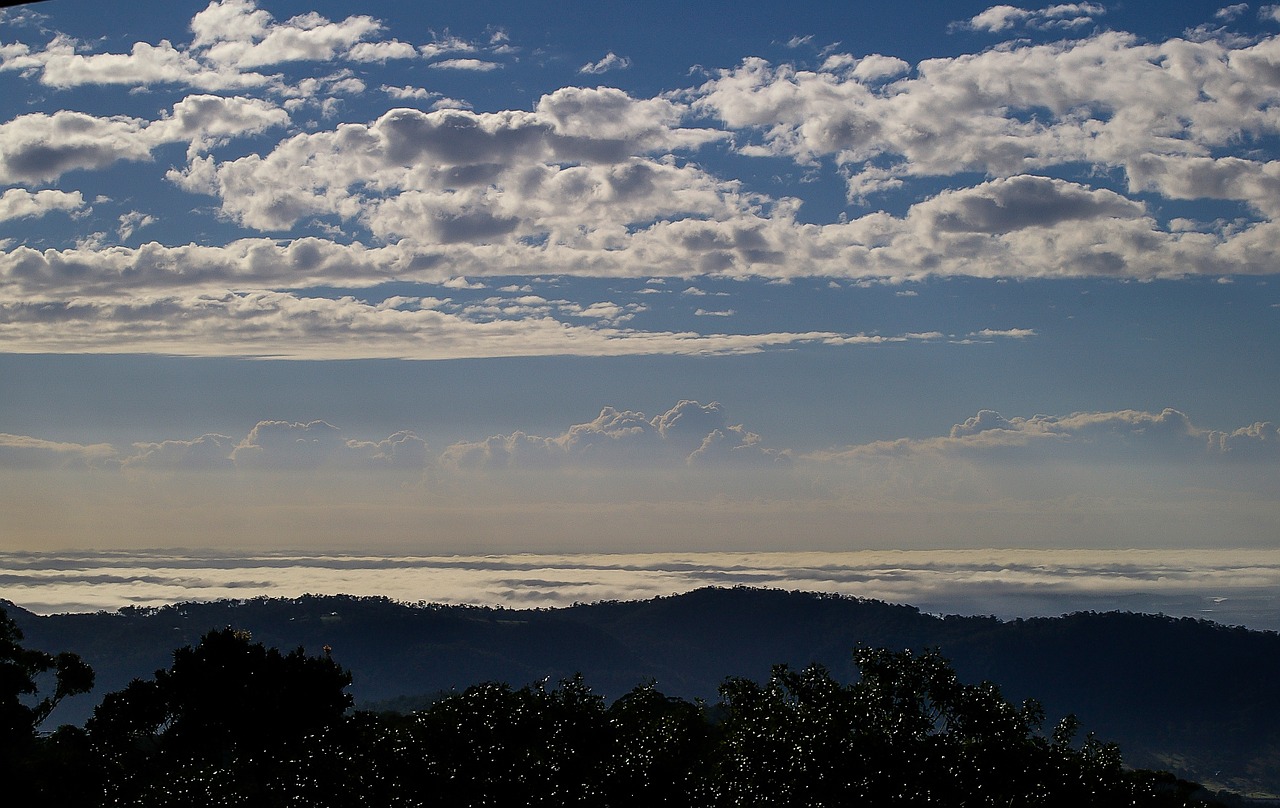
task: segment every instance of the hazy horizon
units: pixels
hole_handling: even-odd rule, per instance
[[[127,606],[154,607],[193,601],[315,595],[384,596],[403,603],[461,604],[513,608],[551,608],[610,600],[640,600],[686,592],[707,586],[748,586],[823,592],[911,605],[931,614],[991,615],[1003,619],[1058,615],[1079,611],[1132,611],[1202,619],[1260,630],[1280,630],[1280,551],[1235,551],[1228,562],[1218,551],[869,551],[838,553],[663,553],[476,556],[246,555],[155,550],[129,553],[0,553],[0,577],[6,597],[21,607],[40,614],[111,611]]]

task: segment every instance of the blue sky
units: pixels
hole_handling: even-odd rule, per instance
[[[286,2],[138,3],[123,11],[73,0],[0,11],[0,463],[1,549],[188,547],[449,553],[1000,548],[1274,548],[1280,497],[1280,159],[1280,6],[1254,3],[1074,3],[1016,6],[975,3],[511,3],[449,4]]]

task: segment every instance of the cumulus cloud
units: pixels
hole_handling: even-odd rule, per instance
[[[398,87],[383,85],[380,89],[390,97],[397,100],[428,100],[439,96],[438,94],[421,87],[406,86]]]
[[[132,240],[149,221],[124,207],[45,250],[9,241],[0,256],[1,328],[17,350],[149,350],[242,355],[308,355],[450,356],[525,353],[739,352],[810,341],[836,345],[924,339],[922,334],[833,334],[692,335],[633,331],[619,327],[635,311],[612,299],[519,308],[509,301],[485,302],[467,310],[410,302],[382,308],[351,299],[321,301],[307,287],[364,288],[388,282],[441,284],[457,277],[530,276],[910,280],[932,277],[1131,278],[1273,274],[1280,263],[1280,165],[1243,146],[1274,136],[1280,97],[1280,38],[1147,41],[1110,30],[1046,44],[1016,40],[988,50],[911,64],[892,55],[823,52],[817,70],[749,58],[688,90],[645,99],[608,87],[562,87],[540,96],[531,108],[476,112],[422,87],[370,84],[389,96],[438,109],[392,109],[370,120],[327,123],[340,93],[360,92],[370,63],[410,57],[408,44],[386,36],[379,21],[359,15],[335,21],[311,13],[279,21],[252,0],[222,0],[194,16],[189,46],[139,43],[129,54],[103,54],[63,36],[40,48],[19,42],[0,46],[2,65],[30,79],[70,86],[92,80],[207,87],[146,118],[60,111],[26,113],[0,125],[0,182],[32,187],[4,191],[0,219],[88,209],[78,192],[36,188],[84,171],[155,159],[165,144],[188,144],[185,162],[163,172],[177,190],[213,196],[215,215],[266,236],[221,243],[109,246],[108,232]],[[711,168],[698,152],[712,145],[792,160],[815,173],[835,168],[865,211],[818,223],[798,198],[769,196]],[[1032,10],[997,5],[978,16],[990,30],[1067,24],[1102,12],[1094,3],[1068,3]],[[494,65],[502,37],[480,46],[447,35],[416,48],[415,57],[457,67]],[[1164,199],[1237,201],[1246,215],[1203,225],[1161,221]],[[934,177],[933,190],[891,213],[870,204],[876,195],[922,177]],[[1016,323],[928,337],[961,341],[1030,336]],[[293,112],[314,105],[319,118],[276,137]],[[317,341],[333,334],[380,337],[362,347]],[[250,74],[322,64],[324,75]],[[263,136],[234,152],[222,147],[231,137]],[[82,334],[59,332],[53,321],[80,324]],[[583,317],[595,317],[602,328],[575,328]],[[705,305],[705,319],[734,309]]]
[[[1105,14],[1105,7],[1095,3],[1068,3],[1049,6],[1041,9],[1025,9],[1007,5],[998,5],[989,8],[956,27],[980,31],[1001,32],[1020,26],[1035,30],[1068,29],[1080,28],[1093,22],[1093,18]]]
[[[427,44],[422,49],[397,39],[376,39],[385,26],[368,15],[354,15],[334,22],[312,11],[280,22],[253,0],[215,0],[191,19],[192,40],[186,47],[164,40],[158,43],[136,42],[126,53],[84,53],[90,46],[60,33],[44,49],[18,43],[0,52],[0,70],[32,71],[46,85],[61,88],[95,85],[130,85],[144,87],[159,84],[172,84],[210,91],[225,91],[257,87],[286,94],[292,85],[277,74],[258,72],[299,63],[344,60],[358,63],[375,63],[433,55],[450,50],[469,49],[454,42]]]
[[[229,436],[209,433],[192,440],[167,440],[156,443],[136,443],[133,447],[134,453],[123,461],[124,468],[182,470],[231,469],[233,465],[231,454],[237,443]]]
[[[340,429],[324,421],[301,423],[281,421],[263,421],[258,423],[230,453],[230,459],[240,469],[304,470],[325,467],[351,468],[420,469],[426,464],[426,442],[409,432],[399,432],[382,441],[372,442],[344,438]]]
[[[199,95],[186,98],[174,105],[170,114],[152,122],[122,116],[102,117],[64,110],[52,114],[34,113],[22,115],[0,126],[0,182],[11,183],[49,181],[75,169],[102,169],[118,161],[147,161],[155,147],[167,143],[186,141],[201,143],[207,140],[254,133],[285,122],[288,115],[270,103],[255,99]]]
[[[926,60],[916,65],[915,74],[884,84],[869,82],[847,68],[857,60],[829,57],[823,69],[813,71],[753,58],[719,74],[691,93],[694,108],[759,138],[742,141],[742,153],[787,156],[806,164],[828,155],[847,168],[851,197],[877,192],[911,176],[950,176],[977,171],[997,178],[1034,173],[1046,167],[1080,163],[1119,169],[1129,177],[1131,188],[1184,197],[1179,171],[1156,172],[1149,161],[1211,160],[1214,150],[1232,149],[1241,137],[1266,137],[1276,128],[1270,110],[1280,97],[1280,85],[1274,79],[1280,38],[1243,42],[1212,37],[1195,43],[1182,39],[1148,43],[1128,34],[1106,31],[1080,39],[1044,44],[1015,43],[976,54]],[[1219,183],[1218,195],[1256,203],[1265,193],[1257,185]],[[1089,4],[1067,4],[1052,9],[1086,8]],[[1238,171],[1230,163],[1218,171]]]
[[[596,62],[590,62],[579,68],[579,73],[592,75],[604,73],[613,70],[625,70],[631,66],[631,60],[625,57],[620,57],[611,51]]]
[[[0,222],[16,219],[32,217],[40,217],[55,211],[71,212],[81,210],[84,206],[84,199],[79,191],[70,192],[48,189],[33,192],[23,188],[9,188],[0,195]]]
[[[432,69],[468,71],[475,72],[488,72],[501,69],[502,65],[496,62],[471,58],[452,58],[431,63],[427,66]]]
[[[347,124],[334,131],[294,136],[265,156],[252,155],[217,165],[190,166],[214,178],[224,211],[248,226],[269,230],[288,228],[302,217],[329,214],[361,220],[382,238],[412,233],[437,242],[510,242],[521,236],[545,235],[557,242],[583,242],[594,247],[601,238],[618,239],[618,229],[628,222],[696,212],[724,211],[737,202],[732,191],[698,169],[648,157],[648,153],[719,139],[719,133],[678,128],[675,105],[663,100],[634,100],[617,90],[583,90],[570,88],[542,98],[535,112],[474,113],[461,110],[392,110],[369,125]]]
[[[19,116],[8,123],[0,124],[0,183],[40,182],[53,179],[71,170],[103,168],[119,160],[146,160],[150,158],[152,143],[145,135],[145,122],[129,118],[104,118],[68,111],[60,111],[54,114],[32,113]]]
[[[445,467],[462,470],[484,469],[640,468],[655,465],[678,465],[685,466],[718,465],[774,467],[787,465],[790,455],[760,446],[759,436],[727,421],[722,405],[715,402],[705,405],[685,400],[664,413],[650,419],[642,413],[605,407],[594,421],[573,426],[557,437],[541,437],[519,432],[491,437],[483,441],[450,445],[440,459]]]
[[[1093,190],[1065,181],[1033,176],[1018,176],[991,181],[972,188],[945,192],[912,208],[912,215],[922,218],[926,227],[936,231],[999,234],[1030,227],[1053,227],[1064,222],[1101,218],[1136,218],[1144,212],[1141,205],[1108,190]]]

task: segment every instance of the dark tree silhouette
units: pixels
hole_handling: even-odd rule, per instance
[[[124,690],[107,695],[86,726],[90,742],[99,757],[103,791],[111,804],[195,806],[220,804],[289,805],[315,796],[314,804],[324,804],[342,767],[334,759],[338,753],[332,738],[352,700],[345,691],[351,676],[328,657],[311,657],[298,649],[286,655],[253,642],[247,632],[228,629],[205,634],[198,646],[179,648],[169,669],[157,671],[153,680],[134,680]]]
[[[739,806],[935,805],[958,806],[1019,805],[1052,806],[1164,806],[1202,804],[1190,799],[1195,787],[1165,775],[1125,770],[1117,747],[1088,738],[1078,747],[1072,746],[1077,723],[1069,716],[1047,738],[1039,731],[1045,717],[1038,703],[1009,704],[992,683],[962,684],[949,664],[936,650],[919,654],[862,648],[854,652],[861,679],[851,686],[838,683],[819,665],[798,672],[778,665],[764,686],[744,679],[729,679],[722,688],[725,734],[715,782],[719,804]]]
[[[4,609],[0,606],[0,776],[10,797],[29,803],[62,793],[60,773],[76,754],[76,737],[74,732],[62,732],[47,740],[37,738],[37,730],[64,698],[92,690],[95,673],[76,654],[65,652],[54,655],[22,646],[23,634]],[[52,691],[41,697],[42,685],[52,685]]]
[[[964,684],[941,653],[860,648],[854,652],[859,681],[843,685],[819,665],[797,671],[778,665],[764,684],[736,677],[724,681],[718,705],[666,697],[651,684],[635,688],[609,706],[578,677],[518,688],[493,681],[443,695],[413,714],[348,712],[350,676],[329,657],[268,649],[242,632],[226,629],[175,652],[172,665],[107,696],[82,731],[70,731],[39,748],[43,782],[76,785],[28,792],[52,804],[192,808],[207,806],[378,806],[525,806],[745,808],[752,806],[1040,806],[1044,808],[1186,808],[1216,804],[1196,797],[1196,786],[1163,774],[1125,769],[1117,748],[1090,737],[1076,743],[1077,722],[1069,716],[1046,735],[1043,712],[1036,702],[1009,703],[994,684]]]
[[[22,647],[23,634],[4,609],[0,606],[0,731],[6,748],[30,738],[63,698],[91,690],[94,682],[93,670],[74,653],[65,652],[54,655]],[[41,679],[48,675],[53,676],[53,692],[37,700]]]

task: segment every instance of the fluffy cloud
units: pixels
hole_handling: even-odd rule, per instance
[[[189,441],[179,440],[168,440],[156,443],[138,443],[133,445],[134,453],[123,461],[124,468],[135,468],[181,470],[227,469],[233,467],[231,456],[236,444],[232,437],[210,433]]]
[[[538,233],[557,242],[583,239],[582,227],[612,237],[630,222],[691,213],[726,215],[735,203],[731,190],[695,168],[646,157],[648,153],[694,145],[721,137],[716,133],[678,128],[678,109],[666,100],[634,100],[617,90],[584,90],[569,88],[542,98],[535,112],[473,113],[461,110],[392,110],[369,125],[346,124],[331,132],[294,136],[265,156],[253,155],[217,165],[193,162],[188,174],[213,177],[225,212],[248,226],[266,230],[286,229],[305,216],[334,215],[363,221],[378,235],[389,239],[410,232],[442,243],[508,241]]]
[[[981,31],[1000,32],[1019,26],[1040,30],[1080,28],[1093,22],[1094,17],[1105,14],[1105,9],[1100,5],[1093,3],[1069,3],[1054,5],[1040,9],[1026,9],[1005,5],[992,6],[958,27]]]
[[[287,121],[287,114],[270,103],[255,99],[199,95],[188,97],[176,103],[169,114],[154,122],[120,116],[106,118],[65,110],[51,114],[29,113],[0,125],[0,183],[49,181],[75,169],[102,169],[120,160],[147,161],[154,148],[165,143],[188,141],[196,142],[258,132]]]
[[[1111,191],[1090,189],[1060,180],[1024,175],[991,181],[972,188],[945,192],[912,208],[912,216],[921,219],[924,227],[931,231],[996,234],[1003,234],[1030,227],[1054,227],[1065,222],[1104,218],[1136,218],[1144,213],[1142,206]]]
[[[343,59],[358,63],[383,62],[470,48],[455,41],[429,44],[421,50],[406,41],[374,39],[383,29],[382,23],[366,15],[356,15],[334,22],[312,11],[280,22],[253,0],[215,0],[191,19],[192,40],[188,47],[176,46],[166,39],[158,43],[135,42],[128,53],[82,53],[88,45],[60,34],[41,50],[19,42],[0,50],[0,70],[33,71],[45,85],[62,88],[90,85],[121,85],[144,86],[172,84],[210,91],[234,90],[259,87],[286,94],[291,86],[278,75],[257,71],[302,62],[328,62]]]
[[[22,115],[7,123],[0,124],[0,183],[39,182],[53,179],[70,170],[103,168],[119,160],[148,160],[153,143],[145,136],[145,122],[129,118],[101,118],[69,111],[60,111],[53,114],[33,113]]]
[[[785,155],[805,163],[830,155],[849,170],[851,195],[883,187],[906,176],[948,176],[977,171],[1001,178],[1077,162],[1122,169],[1129,175],[1131,188],[1177,194],[1177,172],[1166,182],[1142,162],[1151,159],[1208,158],[1246,137],[1268,137],[1280,126],[1274,111],[1280,95],[1276,66],[1280,61],[1280,38],[1238,44],[1218,39],[1145,43],[1126,33],[1104,32],[1082,39],[1046,44],[1014,44],[977,54],[926,60],[917,65],[915,75],[884,84],[858,77],[856,58],[829,58],[824,68],[813,72],[750,58],[691,92],[694,107],[734,128],[758,132],[761,140],[743,145],[743,153]],[[1224,192],[1257,204],[1253,187],[1231,191],[1228,184]]]
[[[0,222],[15,219],[30,217],[39,217],[53,211],[64,211],[69,212],[79,210],[85,205],[81,192],[68,192],[47,189],[34,192],[20,188],[9,188],[0,195]]]
[[[789,455],[761,446],[759,436],[738,425],[729,424],[720,403],[703,404],[682,400],[669,411],[649,419],[642,413],[605,407],[594,421],[573,426],[557,437],[541,437],[519,432],[491,437],[485,441],[454,444],[446,449],[440,460],[447,468],[464,469],[642,468],[657,465],[727,465],[749,467],[774,467],[789,464]]]
[[[273,79],[261,74],[207,63],[165,41],[157,45],[139,42],[134,44],[129,53],[80,54],[81,43],[59,35],[44,50],[34,50],[23,44],[0,56],[0,70],[37,71],[42,83],[57,88],[106,85],[149,86],[155,84],[176,84],[209,91],[241,89],[269,84]]]

